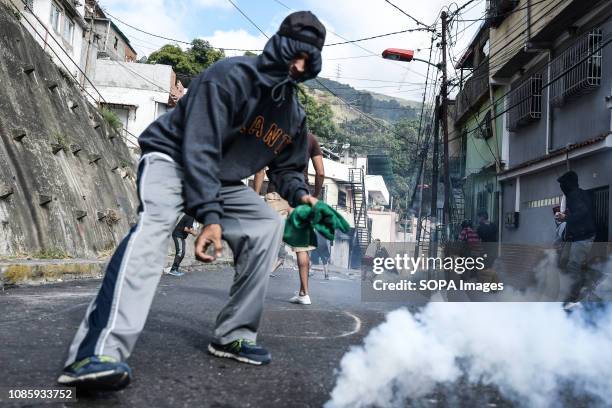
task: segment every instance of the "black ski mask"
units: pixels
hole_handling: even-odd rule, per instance
[[[559,182],[561,191],[567,196],[571,192],[578,189],[579,185],[578,182],[578,178],[577,174],[573,171],[568,171],[558,178],[557,181]]]

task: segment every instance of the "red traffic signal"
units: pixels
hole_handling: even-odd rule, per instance
[[[388,48],[383,51],[382,56],[385,59],[408,62],[412,61],[414,56],[414,50],[409,50],[393,48]]]

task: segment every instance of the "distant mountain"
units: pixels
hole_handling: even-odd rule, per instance
[[[376,118],[391,122],[397,122],[403,119],[413,120],[418,118],[420,111],[420,102],[411,101],[367,91],[357,90],[349,85],[325,78],[317,78],[322,84],[344,100],[362,111]],[[354,119],[358,116],[357,112],[347,107],[345,103],[330,95],[325,88],[314,80],[305,81],[306,88],[307,86],[318,101],[327,103],[331,106],[337,120],[341,121]]]

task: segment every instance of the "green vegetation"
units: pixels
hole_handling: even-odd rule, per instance
[[[54,142],[65,151],[69,151],[69,145],[68,141],[66,137],[63,133],[57,132],[53,132],[51,136],[52,140],[52,144]]]
[[[385,154],[390,158],[393,177],[388,186],[391,196],[395,197],[394,209],[399,210],[406,210],[406,197],[410,197],[415,184],[415,180],[418,163],[418,154],[416,146],[418,139],[418,121],[412,120],[405,120],[392,124],[377,120],[378,124],[363,117],[341,124],[338,135],[338,144],[349,143],[351,152],[361,155],[376,154]],[[427,167],[426,172],[430,172],[431,168]]]
[[[54,248],[56,249],[45,249],[32,254],[32,259],[67,259],[72,257],[60,249]]]
[[[416,103],[411,103],[407,106],[401,104],[396,100],[390,98],[387,100],[381,99],[386,97],[375,97],[372,93],[355,89],[349,85],[325,78],[320,77],[315,80],[306,81],[305,85],[309,88],[327,92],[326,87],[330,89],[336,94],[341,95],[342,99],[347,101],[351,101],[351,104],[363,112],[385,121],[396,122],[403,120],[412,120],[417,119],[420,112],[420,104]],[[337,101],[341,104],[343,102]]]
[[[325,103],[319,103],[316,99],[309,95],[301,87],[301,91],[298,92],[298,98],[305,110],[307,118],[307,123],[309,131],[317,135],[317,136],[321,142],[329,142],[334,141],[337,137],[338,129],[334,121],[334,116],[330,106]]]
[[[148,56],[147,63],[152,64],[162,64],[171,65],[176,73],[178,78],[187,88],[192,77],[196,75],[215,62],[225,57],[224,51],[213,48],[209,42],[201,39],[193,39],[190,46],[185,52],[180,46],[168,44]]]
[[[112,129],[116,130],[120,130],[123,126],[122,122],[116,114],[116,113],[109,109],[104,107],[103,107],[98,110],[104,119]]]

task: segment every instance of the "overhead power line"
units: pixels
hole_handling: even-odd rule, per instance
[[[379,127],[384,129],[396,135],[397,136],[402,137],[394,129],[390,128],[384,123],[380,122],[368,115],[364,112],[352,105],[347,102],[319,80],[316,78],[313,80],[316,82],[328,92],[344,103],[352,109],[359,113],[363,117],[369,121],[375,124]],[[258,28],[260,28],[247,16],[245,16],[248,20],[252,24]]]
[[[535,2],[534,2],[529,5],[511,10],[507,12],[497,14],[493,17],[488,17],[485,12],[485,16],[481,18],[475,19],[457,19],[456,21],[466,22],[475,21],[473,22],[480,21],[485,21],[493,19],[491,18],[505,17],[509,15],[529,8],[529,7],[533,7],[533,6],[544,2],[548,2],[551,0],[540,0]]]
[[[387,3],[399,11],[399,12],[413,20],[416,24],[425,27],[428,31],[435,32],[435,29],[424,23],[420,21],[411,15],[406,12],[402,9],[390,1],[389,0],[385,0],[386,4]]]
[[[477,1],[482,1],[480,0],[470,0],[466,2],[466,3],[459,7],[453,12],[449,15],[449,21],[455,16],[458,14],[469,5]]]
[[[124,25],[133,29],[137,31],[148,35],[154,37],[174,42],[190,45],[192,44],[192,42],[173,38],[164,36],[146,31],[142,29],[132,25],[118,18],[110,13],[105,9],[103,9],[104,13],[113,19]],[[249,51],[254,52],[263,51],[260,49],[243,49],[237,48],[215,47],[210,47],[219,50],[238,51],[242,51],[244,52]]]
[[[540,90],[544,90],[559,80],[582,64],[595,54],[602,50],[612,42],[612,36],[607,39],[598,47],[590,52],[578,61],[541,86]],[[493,120],[499,117],[529,99],[532,96],[527,96],[504,108],[505,109],[492,116],[490,120]],[[510,90],[493,101],[489,102],[484,109],[474,115],[478,117],[491,108],[496,106],[501,101],[503,102],[506,97],[512,90]],[[479,129],[479,126],[465,131],[465,133],[470,133]],[[548,66],[551,63],[547,63],[542,69]]]
[[[409,29],[385,33],[352,40],[345,39],[345,41],[328,44],[325,44],[324,47],[351,44],[394,35],[411,32],[422,31],[426,31],[420,27],[415,29]],[[191,46],[192,42],[156,34],[142,29],[124,21],[111,14],[106,9],[102,10],[112,19],[130,28],[147,35],[158,38]],[[260,52],[264,49],[248,49],[211,46],[211,48],[228,51],[251,52]],[[253,23],[253,24],[266,38],[270,38],[259,26]],[[374,56],[380,57],[380,55],[367,50],[365,50],[372,53],[368,56]],[[357,57],[345,57],[341,59],[355,58]],[[358,58],[368,57],[366,56],[359,56]],[[339,34],[338,37],[343,38]]]
[[[244,12],[231,0],[226,0],[244,17],[262,34],[267,38],[269,38],[269,36],[264,32],[262,28],[257,25],[248,15]]]
[[[411,32],[422,31],[431,31],[423,28],[415,28],[413,29],[409,29],[392,32],[373,36],[362,38],[355,40],[350,40],[328,44],[324,46],[334,46],[347,44],[365,41],[380,38],[398,34]]]

